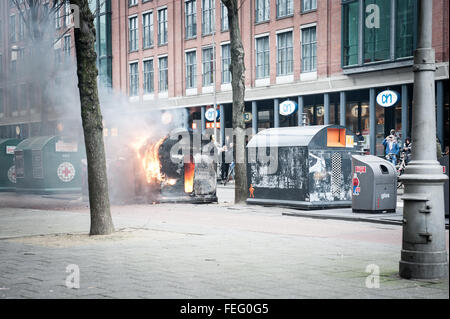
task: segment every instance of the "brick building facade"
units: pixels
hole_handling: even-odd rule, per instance
[[[360,130],[366,138],[366,146],[373,153],[381,153],[380,141],[391,128],[397,129],[403,138],[410,134],[413,87],[412,57],[417,35],[417,0],[248,0],[242,2],[240,13],[240,25],[245,54],[246,110],[250,116],[247,125],[255,132],[259,129],[270,127],[302,125],[305,117],[306,124],[341,123],[353,131]],[[211,123],[205,119],[204,113],[216,101],[220,110],[221,140],[225,139],[223,129],[231,126],[231,79],[227,66],[230,62],[229,37],[227,26],[226,11],[219,0],[107,0],[96,18],[100,76],[104,84],[128,97],[129,103],[126,108],[146,115],[151,109],[180,110],[185,116],[185,125],[199,129],[211,128]],[[443,144],[448,145],[448,118],[449,102],[448,91],[444,89],[448,82],[448,17],[449,5],[447,0],[433,0],[433,45],[436,52],[437,130]],[[399,102],[389,108],[384,108],[376,103],[375,96],[387,88],[399,93]],[[296,101],[299,110],[288,116],[279,114],[279,104],[286,100]],[[93,7],[100,7],[100,0],[91,0]],[[6,52],[7,42],[3,41],[4,46],[0,53]]]

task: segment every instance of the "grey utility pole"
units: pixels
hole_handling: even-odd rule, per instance
[[[403,242],[399,267],[399,273],[401,277],[410,279],[436,279],[448,276],[448,264],[446,248],[444,202],[443,184],[447,178],[437,160],[436,153],[435,85],[435,53],[432,47],[432,1],[426,0],[419,0],[418,47],[414,54],[414,93],[413,100],[412,137],[413,145],[411,162],[406,168],[404,174],[399,179],[403,181],[405,188],[403,199],[404,203],[403,218]]]

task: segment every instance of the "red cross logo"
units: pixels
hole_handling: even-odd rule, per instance
[[[64,182],[70,182],[75,176],[75,169],[73,165],[71,163],[67,162],[64,162],[60,164],[57,170],[57,174],[60,180]]]

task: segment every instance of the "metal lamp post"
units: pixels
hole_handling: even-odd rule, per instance
[[[412,129],[412,138],[413,142],[412,157],[410,164],[406,167],[404,175],[400,176],[405,186],[404,196],[402,198],[404,202],[403,223],[403,240],[399,270],[400,276],[404,278],[427,279],[436,279],[448,276],[448,265],[446,248],[444,202],[443,184],[447,178],[437,160],[436,153],[435,85],[435,53],[432,47],[432,1],[426,0],[419,0],[419,16],[418,47],[414,54],[414,87]]]

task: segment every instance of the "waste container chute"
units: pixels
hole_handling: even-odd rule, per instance
[[[392,163],[382,158],[371,155],[359,156],[361,155],[354,155],[352,161],[352,171],[353,175],[352,182],[352,210],[356,213],[371,213],[396,212],[397,194],[397,175],[396,170]]]
[[[270,204],[285,205],[305,209],[345,207],[351,207],[351,156],[358,153],[354,143],[354,134],[343,126],[335,125],[322,125],[318,126],[308,126],[265,129],[254,136],[247,145],[248,157],[247,173],[249,192],[248,204]]]
[[[40,136],[26,139],[17,145],[15,152],[16,178],[16,191],[20,192],[41,193],[81,193],[81,160],[82,152],[78,141],[68,138],[57,136]]]
[[[20,143],[21,139],[11,138],[5,139],[0,139],[0,191],[14,191],[15,189],[16,183],[14,159],[14,153],[16,146]]]

